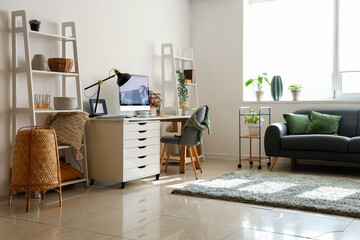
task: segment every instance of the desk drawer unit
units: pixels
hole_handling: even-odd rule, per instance
[[[155,164],[159,164],[159,154],[151,154],[153,155],[138,156],[140,157],[126,159],[125,158],[123,167],[126,171],[126,169],[135,168],[148,165]]]
[[[124,182],[137,179],[144,177],[146,177],[152,175],[159,174],[159,163],[155,163],[155,164],[146,165],[134,168],[129,169],[125,169],[123,173],[124,175]]]
[[[160,170],[159,160],[160,158],[160,122],[136,122],[134,123],[124,123],[124,130],[123,153],[123,182],[124,182],[152,175],[159,174]]]
[[[154,176],[158,179],[160,171],[160,122],[151,120],[147,121],[141,120],[132,120],[128,121],[116,119],[100,120],[94,119],[90,126],[87,127],[87,136],[89,163],[89,170],[90,178],[97,180],[101,180],[121,182],[124,188],[125,182],[145,177]]]
[[[159,141],[160,141],[158,137],[148,137],[146,138],[142,138],[130,140],[125,140],[123,145],[124,149],[137,147],[146,146],[155,145],[159,145]]]

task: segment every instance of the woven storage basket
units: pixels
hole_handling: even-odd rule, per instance
[[[29,210],[30,200],[30,192],[41,191],[43,199],[46,191],[59,187],[59,193],[60,207],[61,205],[61,176],[56,134],[54,129],[49,127],[25,127],[18,130],[15,140],[13,159],[13,163],[10,190],[9,204],[11,205],[12,191],[27,192],[27,211]]]
[[[48,60],[48,64],[51,71],[62,72],[70,72],[72,68],[73,64],[73,59],[59,58],[49,58]]]

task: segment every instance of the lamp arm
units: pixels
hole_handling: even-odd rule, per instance
[[[113,75],[108,77],[108,78],[101,80],[100,80],[96,83],[89,86],[84,89],[85,90],[86,90],[93,87],[97,85],[100,85],[104,82],[116,76],[116,74]]]

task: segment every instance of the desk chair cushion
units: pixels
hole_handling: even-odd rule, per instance
[[[168,135],[170,136],[165,136],[161,137],[160,141],[162,142],[160,143],[173,144],[179,144],[180,142],[181,136],[171,135],[173,136]]]

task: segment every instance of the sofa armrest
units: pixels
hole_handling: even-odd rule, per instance
[[[279,122],[281,123],[276,123],[272,124],[266,129],[265,136],[264,140],[265,152],[267,156],[280,156],[280,149],[281,151],[280,142],[280,138],[283,136],[287,135],[288,129],[287,131],[287,126],[285,122]]]

